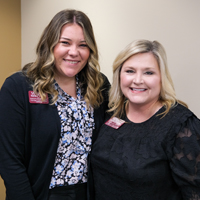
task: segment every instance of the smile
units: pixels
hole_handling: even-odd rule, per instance
[[[71,64],[76,64],[80,61],[72,61],[64,59],[66,61]]]
[[[143,89],[131,88],[132,91],[145,91],[147,89]]]

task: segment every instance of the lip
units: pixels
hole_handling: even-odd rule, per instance
[[[142,88],[132,88],[130,87],[131,90],[137,92],[142,92],[147,90],[148,89]]]
[[[81,61],[76,60],[64,59],[63,60],[71,64],[76,64]]]
[[[131,92],[136,93],[142,93],[146,91],[148,89],[142,88],[132,88],[130,87]]]

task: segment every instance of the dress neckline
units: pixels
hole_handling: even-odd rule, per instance
[[[165,107],[163,106],[157,110],[151,117],[146,120],[142,122],[137,122],[139,123],[135,122],[134,122],[130,120],[129,119],[125,113],[125,115],[124,120],[129,123],[138,124],[138,125],[146,123],[152,120],[156,117],[160,117],[158,116],[162,117],[163,116],[158,114],[161,114],[163,111],[164,113]]]

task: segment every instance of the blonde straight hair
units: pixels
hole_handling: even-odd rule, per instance
[[[166,53],[164,48],[159,42],[155,41],[152,42],[147,40],[135,40],[123,49],[118,55],[114,61],[113,66],[113,81],[109,94],[109,112],[113,112],[113,116],[120,117],[125,114],[125,106],[128,101],[124,95],[123,94],[120,87],[120,77],[121,69],[125,61],[130,58],[130,57],[139,53],[145,53],[149,52],[153,54],[153,55],[156,59],[158,63],[161,75],[161,88],[160,95],[158,100],[166,107],[165,111],[162,113],[164,117],[169,111],[171,107],[175,106],[177,102],[187,107],[187,104],[177,99],[176,96],[172,79],[168,69],[167,62],[167,58]]]

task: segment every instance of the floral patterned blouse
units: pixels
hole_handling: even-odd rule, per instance
[[[61,122],[61,136],[58,147],[57,151],[57,155],[55,161],[54,168],[50,185],[50,189],[59,186],[63,186],[81,183],[87,182],[87,156],[91,149],[92,137],[92,132],[94,128],[94,123],[93,108],[88,109],[84,100],[81,94],[81,90],[77,77],[76,80],[76,85],[77,99],[73,98],[62,90],[56,82],[55,87],[59,94],[56,104],[58,112]]]

